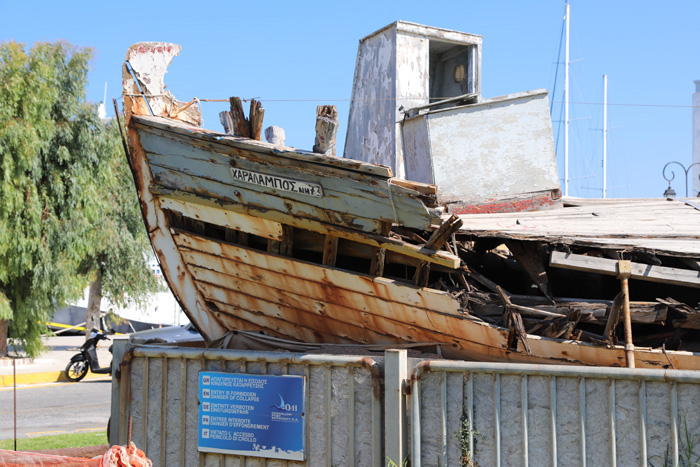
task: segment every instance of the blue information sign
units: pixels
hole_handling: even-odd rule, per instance
[[[304,461],[305,445],[305,378],[301,376],[280,376],[226,373],[218,372],[199,372],[199,434],[198,447],[199,451]]]

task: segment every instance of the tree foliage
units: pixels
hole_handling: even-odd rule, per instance
[[[0,320],[9,323],[9,335],[20,342],[28,354],[36,355],[41,348],[40,336],[55,308],[77,297],[89,280],[93,280],[96,269],[102,268],[107,290],[118,299],[132,293],[136,298],[155,282],[139,272],[145,268],[144,249],[147,245],[133,187],[115,128],[106,128],[97,115],[95,106],[84,103],[91,49],[73,47],[66,43],[37,43],[27,52],[23,44],[9,42],[0,44]],[[140,270],[134,274],[125,273],[132,268]]]

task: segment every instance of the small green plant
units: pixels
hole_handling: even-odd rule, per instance
[[[460,418],[460,428],[455,432],[460,448],[460,454],[459,463],[460,467],[477,467],[477,465],[473,458],[473,453],[476,447],[476,440],[475,436],[479,435],[479,432],[470,428],[470,421],[467,412],[465,411]],[[470,441],[470,437],[474,439],[474,446],[471,445]]]
[[[697,441],[700,435],[694,434],[690,432],[687,425],[687,421],[685,418],[681,418],[681,422],[683,425],[683,431],[679,445],[679,459],[678,464],[673,464],[671,459],[670,446],[667,445],[662,461],[661,467],[700,467],[700,454],[695,453]],[[649,462],[650,467],[656,467],[650,459]]]
[[[408,467],[408,457],[405,458],[401,464],[401,466],[400,466],[393,461],[393,460],[388,457],[387,458],[387,467]]]

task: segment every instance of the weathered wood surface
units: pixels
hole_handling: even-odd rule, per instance
[[[284,129],[278,126],[271,126],[265,129],[265,138],[267,142],[276,146],[284,146],[285,144],[286,135]]]
[[[537,242],[526,242],[511,240],[506,242],[506,245],[518,262],[528,274],[534,283],[547,298],[552,299],[552,293],[542,259],[539,254]]]
[[[242,105],[242,100],[238,97],[235,96],[230,98],[230,114],[233,124],[233,135],[245,138],[251,138],[250,125],[250,121],[245,116]]]
[[[171,210],[193,219],[197,219],[212,224],[256,235],[273,240],[282,241],[283,225],[279,223],[268,220],[237,213],[200,204],[195,204],[173,198],[160,198],[160,204],[161,208]]]
[[[174,139],[178,137],[187,144],[198,145],[207,149],[213,149],[223,153],[241,151],[246,151],[259,157],[261,155],[268,155],[280,158],[299,161],[305,164],[312,163],[330,167],[336,167],[365,174],[388,178],[393,176],[392,171],[388,167],[349,159],[326,156],[307,151],[290,148],[281,149],[266,142],[251,140],[243,140],[210,130],[204,130],[184,123],[162,118],[140,115],[134,115],[133,125],[141,129],[159,129],[168,133]]]
[[[238,193],[249,196],[246,202],[263,207],[270,203],[270,208],[280,209],[284,212],[290,211],[288,204],[313,218],[328,222],[338,222],[351,227],[356,223],[353,216],[360,219],[372,216],[372,220],[395,222],[416,228],[425,228],[435,219],[413,191],[368,177],[362,181],[348,173],[343,174],[333,171],[325,174],[319,173],[318,167],[298,167],[293,170],[279,163],[279,159],[263,160],[231,156],[201,149],[145,131],[142,137],[155,176],[165,187],[187,190],[198,189],[202,196],[209,194],[222,199],[236,201],[231,194]],[[323,196],[312,196],[234,179],[231,172],[233,168],[268,176],[311,183],[321,187]],[[329,219],[326,213],[336,213],[334,217]],[[376,227],[370,223],[372,230]]]
[[[456,216],[451,216],[436,229],[426,243],[424,248],[431,249],[441,249],[443,245],[452,234],[461,227],[462,221]],[[413,278],[414,284],[420,285],[424,287],[427,286],[429,277],[429,262],[422,262],[416,270]]]
[[[514,306],[521,306],[547,313],[551,313],[560,316],[566,316],[572,310],[579,310],[581,314],[581,322],[589,322],[603,325],[607,324],[607,318],[613,304],[611,300],[591,300],[554,297],[555,304],[551,304],[549,300],[543,297],[518,295],[511,295],[510,298]],[[639,302],[631,301],[630,306],[632,323],[644,324],[663,323],[667,317],[668,306],[658,302]],[[496,316],[502,313],[501,305],[474,305],[478,313],[488,316]]]
[[[252,99],[250,105],[249,117],[250,123],[250,137],[255,140],[261,140],[261,136],[264,116],[264,109],[261,102],[257,101],[256,99]]]
[[[231,117],[230,111],[220,111],[219,114],[220,121],[224,129],[224,133],[234,135],[235,128],[234,127],[234,123]]]
[[[700,288],[700,271],[673,268],[639,263],[631,263],[631,278],[641,280],[691,287]],[[617,260],[553,251],[550,256],[550,265],[555,267],[617,276],[620,272]]]
[[[179,101],[165,88],[164,77],[167,68],[173,57],[179,54],[181,46],[176,44],[160,42],[141,42],[131,46],[127,51],[122,73],[124,106],[125,112],[134,115],[153,115],[167,117],[175,121],[180,120],[196,126],[201,125],[201,113],[196,99],[187,103]],[[130,73],[127,62],[135,74]],[[138,84],[134,78],[138,79]]]
[[[313,152],[332,156],[336,156],[336,135],[339,125],[337,117],[337,110],[335,106],[331,105],[323,105],[317,107],[316,123],[315,130],[315,142],[313,148]]]
[[[215,208],[282,223],[323,234],[332,234],[356,242],[375,247],[384,248],[389,251],[410,257],[431,262],[450,269],[457,269],[460,265],[459,257],[440,251],[429,250],[417,245],[410,244],[394,238],[362,233],[336,225],[324,224],[317,220],[301,218],[278,212],[265,209],[259,209],[245,204],[221,202],[216,200],[205,199],[196,195],[175,190],[165,189],[152,185],[149,191],[161,199],[174,199],[193,204],[200,204]],[[240,238],[239,243],[243,244]]]
[[[175,237],[188,266],[209,299],[222,300],[221,292],[213,289],[225,289],[225,316],[220,317],[224,321],[230,313],[235,314],[240,299],[255,306],[246,317],[253,319],[254,315],[274,310],[278,313],[287,312],[285,307],[296,308],[318,320],[327,318],[344,323],[343,336],[329,342],[339,342],[344,339],[360,342],[368,336],[360,333],[363,327],[401,342],[440,341],[453,343],[455,347],[447,346],[445,352],[455,358],[477,358],[481,360],[502,360],[543,363],[570,363],[624,366],[624,347],[605,348],[578,342],[556,340],[529,335],[527,339],[532,355],[507,349],[508,330],[462,317],[457,310],[458,304],[448,294],[426,289],[412,287],[397,281],[360,275],[213,241],[176,230]],[[634,351],[638,367],[662,368],[669,363],[661,351],[638,348]],[[668,352],[669,357],[677,368],[691,368],[699,356],[689,352]],[[278,321],[271,322],[265,318],[265,325],[277,329],[276,333],[289,332],[289,337],[296,338],[300,329],[284,326]],[[276,314],[271,319],[286,319],[285,314]],[[304,335],[311,332],[302,326]],[[242,295],[254,298],[252,303]],[[303,317],[305,324],[311,318]]]
[[[480,236],[542,241],[605,248],[632,249],[696,258],[700,255],[700,212],[678,200],[618,200],[601,203],[590,203],[580,201],[578,206],[553,210],[522,213],[460,215],[464,222],[461,232]]]

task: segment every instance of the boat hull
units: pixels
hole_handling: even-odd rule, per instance
[[[395,279],[369,273],[374,267],[369,259],[350,268],[340,267],[330,255],[334,238],[341,241],[335,252],[344,251],[346,258],[387,248],[396,263],[416,268],[423,261],[454,267],[449,256],[412,249],[391,239],[385,223],[421,226],[431,222],[430,212],[409,189],[402,189],[400,203],[388,176],[317,159],[321,156],[279,152],[273,161],[274,150],[259,142],[259,153],[249,141],[218,135],[207,135],[195,128],[188,129],[175,123],[169,131],[167,119],[132,118],[128,125],[130,159],[149,235],[170,285],[192,321],[209,341],[231,330],[257,330],[276,336],[307,342],[361,344],[439,343],[443,357],[472,360],[616,366],[626,366],[624,347],[609,347],[528,335],[529,354],[521,347],[508,348],[508,330],[485,322],[463,312],[458,301],[449,292],[413,285],[410,280]],[[240,180],[230,173],[232,167],[322,187],[324,195],[344,192],[326,200]],[[640,348],[635,349],[636,367],[698,369],[699,355],[689,352],[672,352]]]

